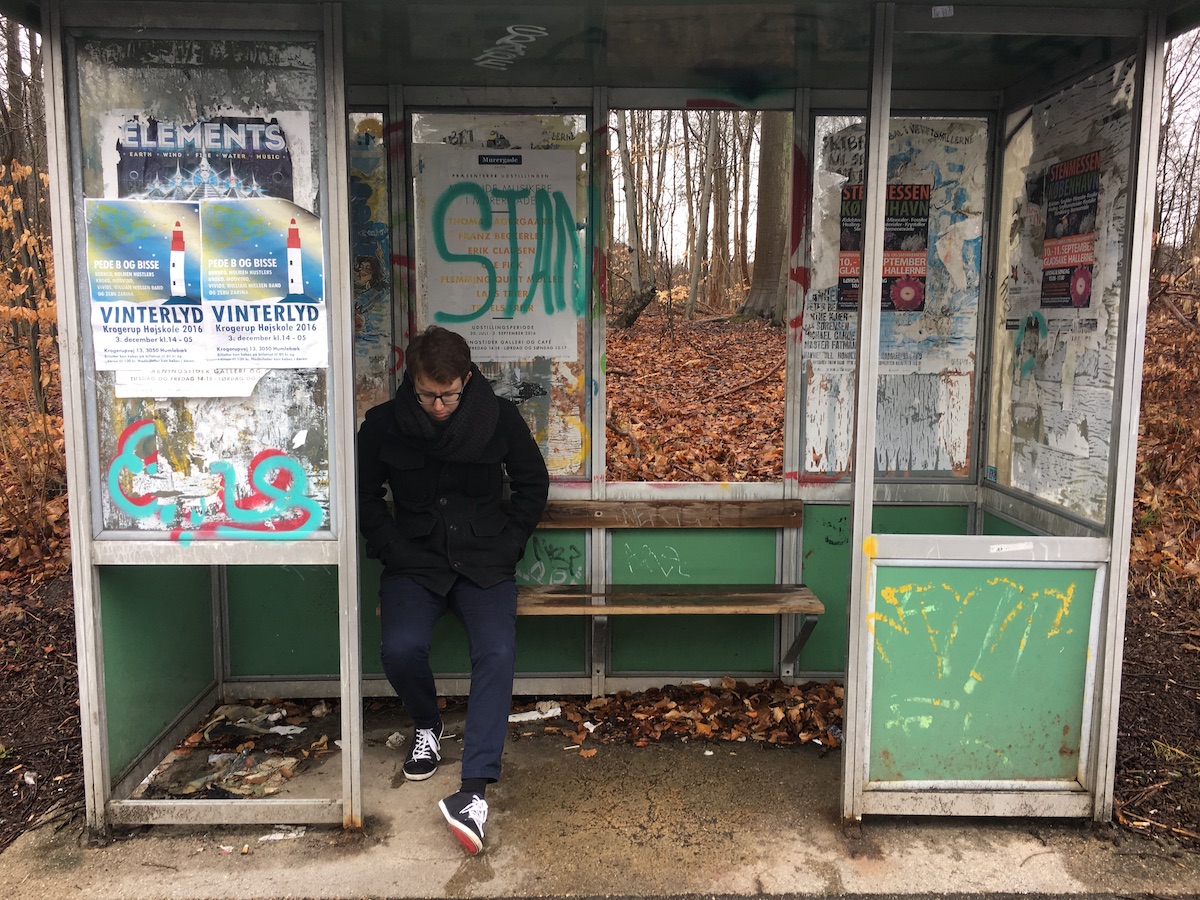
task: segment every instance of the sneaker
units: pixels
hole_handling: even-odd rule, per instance
[[[460,791],[440,801],[438,806],[454,834],[467,852],[473,855],[477,854],[483,849],[483,826],[488,814],[488,806],[485,800],[477,794]]]
[[[427,779],[435,773],[440,762],[440,743],[443,733],[443,727],[440,722],[435,729],[415,728],[413,743],[402,769],[403,773],[408,780],[418,781]]]

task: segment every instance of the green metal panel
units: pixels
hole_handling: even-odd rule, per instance
[[[207,566],[98,566],[110,776],[114,776],[136,759],[169,724],[198,696],[215,681],[213,635],[211,574]]]
[[[801,579],[825,605],[825,612],[800,656],[796,667],[801,671],[845,671],[847,639],[847,607],[850,573],[850,515],[848,506],[806,504],[804,511]],[[875,506],[873,512],[873,530],[880,533],[961,535],[968,532],[968,509],[964,506]]]
[[[1032,536],[1034,532],[1025,527],[990,513],[984,513],[983,534],[1001,536]]]
[[[587,672],[589,623],[586,618],[577,616],[557,617],[518,617],[516,670],[519,675],[540,674],[582,674]],[[587,582],[587,533],[581,529],[537,530],[531,537],[517,571],[517,584],[579,584]]]
[[[763,616],[673,616],[610,617],[611,667],[614,673],[681,671],[699,674],[770,673],[774,666],[774,619]],[[635,529],[612,532],[612,580],[614,584],[731,583],[775,583],[777,532],[772,529]]]
[[[875,607],[869,619],[873,637],[868,778],[872,781],[956,780],[1071,780],[1078,776],[1092,602],[1096,573],[1094,569],[884,566],[876,568]]]
[[[226,569],[229,642],[229,665],[231,677],[260,676],[337,676],[340,668],[337,569],[331,566],[232,566]]]

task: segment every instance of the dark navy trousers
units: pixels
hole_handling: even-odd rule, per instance
[[[385,674],[418,728],[435,728],[440,720],[435,682],[429,659],[434,624],[449,610],[465,627],[471,664],[470,690],[464,735],[462,779],[484,778],[493,783],[500,778],[502,752],[507,734],[514,678],[517,591],[514,580],[505,581],[486,589],[480,587],[460,576],[445,597],[439,596],[405,575],[384,575],[380,587],[382,640],[381,658]]]

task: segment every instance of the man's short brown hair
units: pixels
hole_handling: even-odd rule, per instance
[[[449,384],[459,378],[465,379],[471,370],[471,350],[465,339],[457,333],[436,325],[432,325],[413,337],[406,350],[406,365],[411,377],[421,376],[437,384]]]

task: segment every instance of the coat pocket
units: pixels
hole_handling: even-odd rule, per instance
[[[471,526],[473,534],[481,543],[493,548],[497,558],[502,560],[507,564],[516,562],[524,552],[524,547],[519,545],[509,525],[509,515],[498,510],[478,516],[472,520]]]
[[[394,499],[409,503],[420,504],[428,503],[432,498],[434,479],[432,474],[426,465],[426,458],[423,453],[404,447],[385,446],[380,453],[381,459],[389,468],[389,479]]]
[[[404,537],[410,539],[419,539],[428,536],[433,530],[436,522],[435,517],[431,514],[400,513],[397,518],[397,528]]]

